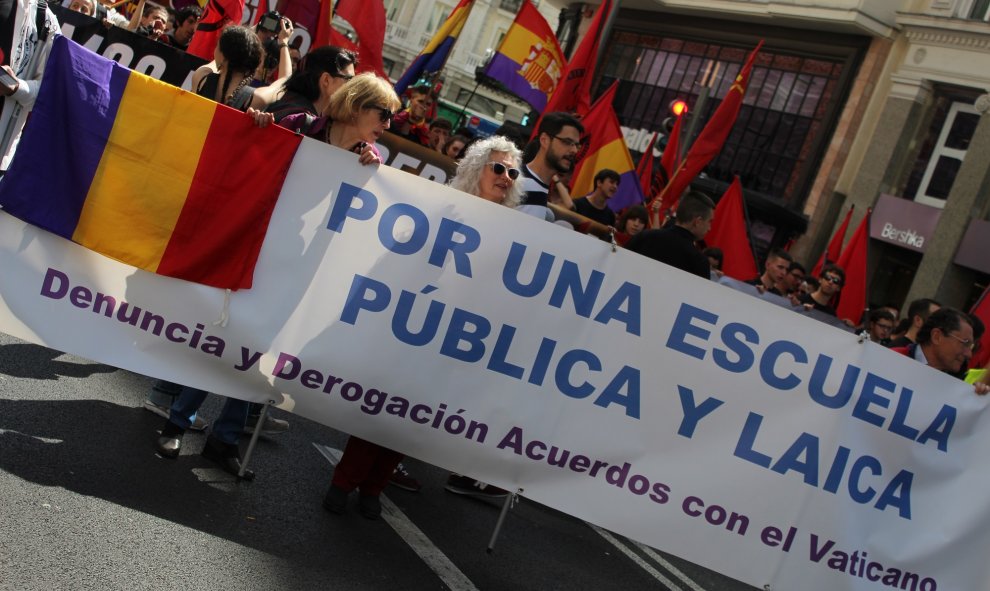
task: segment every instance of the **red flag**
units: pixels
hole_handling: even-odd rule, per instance
[[[213,61],[215,48],[224,27],[230,24],[239,24],[242,19],[245,4],[244,0],[209,0],[206,5],[193,37],[186,52],[209,61]]]
[[[653,174],[653,150],[658,135],[655,131],[639,162],[636,170],[642,190],[643,195],[649,195]]]
[[[348,22],[353,28],[358,37],[358,63],[356,68],[358,72],[372,72],[381,77],[387,79],[383,64],[383,50],[386,25],[386,14],[383,0],[338,0],[336,8],[336,14]]]
[[[670,179],[672,174],[678,166],[679,162],[679,153],[680,149],[679,144],[681,133],[683,115],[676,116],[674,125],[668,137],[667,143],[661,158],[661,164],[668,180]]]
[[[749,56],[726,95],[693,144],[661,193],[661,212],[674,206],[686,188],[720,151],[731,130],[739,112],[754,62],[763,42],[761,41]]]
[[[312,36],[312,47],[316,47],[333,44],[331,38],[333,29],[332,25],[332,21],[334,14],[334,0],[321,0],[320,3],[319,13]]]
[[[990,330],[986,330],[980,340],[980,346],[974,353],[969,363],[969,367],[979,369],[986,367],[990,360]],[[990,329],[990,296],[990,286],[983,293],[980,298],[970,311],[970,314],[977,317]]]
[[[542,113],[559,112],[574,112],[580,115],[586,114],[591,109],[591,86],[594,76],[594,68],[597,58],[600,34],[611,8],[611,0],[603,0],[596,13],[587,32],[581,41],[564,70],[554,92],[550,96]],[[537,121],[532,137],[535,138],[541,122]]]
[[[849,319],[858,324],[861,319],[867,300],[867,258],[869,235],[869,223],[872,210],[868,209],[866,214],[851,239],[842,252],[837,263],[845,273],[845,282],[839,298],[837,309],[837,316],[841,319]]]
[[[812,271],[813,277],[818,277],[823,266],[828,263],[835,263],[840,258],[841,250],[854,208],[852,204],[847,213],[843,222],[832,237],[826,250]]]
[[[720,248],[723,252],[723,262],[722,271],[728,276],[745,282],[759,274],[749,239],[744,208],[745,207],[741,183],[737,175],[718,203],[714,213],[714,219],[711,227],[704,239],[707,245]]]

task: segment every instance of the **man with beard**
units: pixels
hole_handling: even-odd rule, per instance
[[[523,204],[516,208],[522,212],[553,222],[555,217],[547,205],[551,183],[560,182],[558,175],[571,171],[581,147],[581,137],[584,132],[584,127],[574,116],[561,112],[554,112],[544,116],[540,124],[537,139],[539,148],[532,160],[523,167],[523,181],[522,188],[525,194]]]

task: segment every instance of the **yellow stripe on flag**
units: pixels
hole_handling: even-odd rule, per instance
[[[86,199],[73,240],[87,247],[146,270],[155,271],[160,261],[186,199],[217,104],[143,75],[132,73],[125,89],[110,136]]]
[[[585,195],[594,190],[594,176],[601,170],[606,168],[616,171],[621,175],[634,169],[627,149],[625,149],[623,138],[617,138],[599,149],[593,154],[588,155],[582,160],[579,175],[573,183],[573,195],[577,197]]]

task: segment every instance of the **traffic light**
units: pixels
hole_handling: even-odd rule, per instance
[[[674,116],[678,117],[683,115],[688,112],[688,106],[687,102],[681,99],[674,99],[670,104],[670,111]]]

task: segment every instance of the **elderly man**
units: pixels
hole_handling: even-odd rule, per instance
[[[917,343],[903,347],[891,348],[893,350],[946,373],[954,375],[968,364],[976,344],[972,323],[969,317],[962,312],[952,308],[941,308],[931,314],[917,333]],[[986,383],[978,382],[974,385],[976,394],[986,394],[990,389]]]

